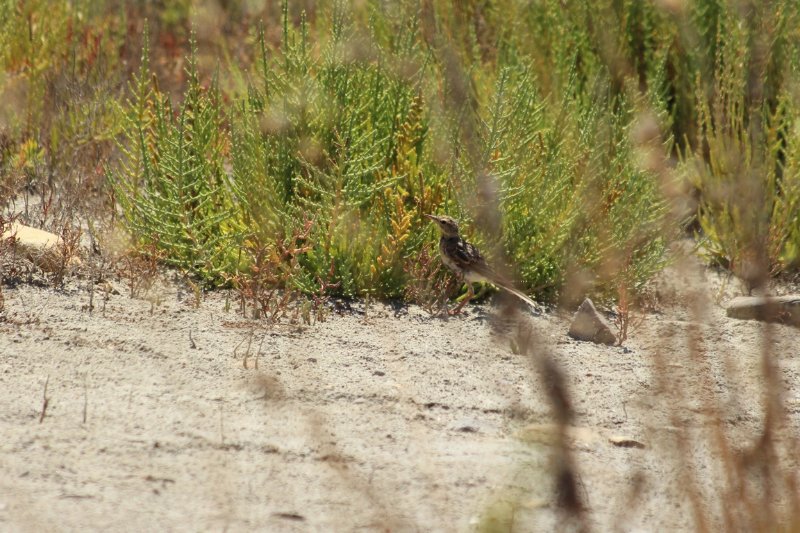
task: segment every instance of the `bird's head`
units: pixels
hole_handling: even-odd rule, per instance
[[[426,214],[425,216],[434,222],[438,227],[442,235],[446,237],[454,237],[459,235],[459,228],[456,220],[448,216],[441,216]]]

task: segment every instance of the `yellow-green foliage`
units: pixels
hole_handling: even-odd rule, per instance
[[[609,74],[598,67],[589,85],[576,54],[562,58],[565,78],[556,93],[542,94],[534,69],[533,57],[512,39],[499,41],[497,55],[488,59],[469,40],[460,60],[425,40],[424,22],[407,10],[370,7],[366,23],[344,4],[336,4],[325,23],[311,26],[302,16],[297,27],[290,25],[286,6],[281,43],[271,46],[259,30],[247,90],[229,110],[231,175],[237,213],[258,244],[281,243],[311,219],[310,247],[299,260],[303,270],[284,283],[311,292],[321,278],[335,284],[341,293],[397,297],[404,293],[408,267],[426,242],[435,242],[436,233],[422,215],[429,212],[449,212],[464,220],[464,232],[492,253],[494,261],[510,260],[522,284],[546,298],[556,298],[572,267],[595,275],[587,290],[612,294],[621,284],[635,291],[663,265],[666,239],[661,225],[665,208],[653,176],[637,168],[628,131],[635,120],[628,94],[615,94],[609,86]],[[499,237],[469,222],[485,205],[496,205],[502,216]],[[122,202],[127,213],[135,212],[151,193],[128,186],[131,196]],[[190,266],[177,249],[172,262],[185,268]],[[459,84],[471,82],[475,91],[463,94]],[[137,234],[148,236],[146,225],[138,224]],[[150,232],[157,230],[157,215],[150,222]],[[458,13],[452,13],[454,27],[460,23]],[[147,157],[129,153],[129,161]],[[238,241],[227,238],[233,252]],[[485,196],[486,184],[496,192]]]
[[[221,281],[224,274],[233,272],[238,266],[237,244],[241,246],[243,239],[241,211],[235,200],[235,184],[231,182],[224,169],[224,155],[228,147],[228,137],[223,127],[220,96],[215,83],[205,89],[199,82],[193,45],[187,68],[188,87],[180,106],[174,107],[169,98],[150,83],[147,55],[148,49],[146,41],[141,71],[132,84],[132,98],[120,109],[119,116],[126,133],[121,149],[125,157],[119,171],[109,173],[127,223],[142,244],[158,246],[166,252],[166,261],[193,274],[210,283]]]
[[[798,141],[800,101],[799,45],[797,31],[800,20],[800,7],[794,2],[774,11],[754,5],[750,20],[742,20],[732,9],[721,9],[718,21],[720,31],[714,59],[713,80],[707,84],[697,80],[697,130],[701,142],[686,157],[683,169],[700,193],[698,217],[706,250],[714,261],[728,267],[745,279],[756,282],[760,272],[775,274],[800,266],[800,185]]]
[[[124,18],[88,0],[75,2],[34,0],[23,2],[4,0],[0,2],[0,132],[0,185],[9,188],[4,192],[11,194],[21,186],[38,185],[37,181],[48,181],[54,189],[74,195],[78,204],[96,175],[113,142],[114,128],[111,112],[116,91],[115,81],[122,75],[118,45],[124,29]]]
[[[798,175],[798,3],[789,1],[744,4],[726,0],[683,2],[516,0],[481,1],[317,2],[308,18],[292,3],[261,8],[251,3],[227,2],[211,18],[208,3],[189,0],[157,7],[102,0],[40,2],[0,1],[0,82],[5,100],[19,103],[0,112],[0,182],[9,191],[19,190],[21,176],[30,181],[91,160],[90,168],[106,168],[129,226],[140,241],[160,245],[169,261],[213,284],[248,269],[250,253],[290,241],[312,220],[309,242],[282,284],[311,293],[323,278],[347,295],[401,296],[421,247],[437,238],[422,214],[443,211],[461,219],[466,236],[480,244],[496,263],[507,263],[524,288],[542,298],[555,299],[580,278],[579,290],[604,295],[638,290],[666,261],[665,246],[687,220],[661,192],[694,189],[698,233],[712,259],[737,270],[763,256],[772,274],[797,267],[800,247]],[[134,83],[128,84],[131,50],[139,50],[140,27],[155,27],[153,68],[144,65]],[[190,59],[194,56],[182,40],[195,22],[201,38],[187,77],[176,59],[176,41]],[[111,137],[119,140],[120,157],[110,157]]]

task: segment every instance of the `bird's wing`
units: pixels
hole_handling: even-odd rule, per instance
[[[513,283],[493,270],[487,263],[477,248],[470,243],[460,238],[449,241],[446,245],[451,259],[459,268],[465,271],[471,271],[478,274],[486,280],[494,284],[512,294],[534,308],[537,308],[537,304],[530,298],[522,292],[513,287]]]
[[[474,281],[488,281],[503,286],[511,286],[512,283],[492,269],[480,252],[475,246],[461,238],[443,239],[443,254],[446,256],[451,268],[454,268],[464,273],[468,278],[472,277]]]
[[[459,268],[463,270],[473,270],[482,265],[488,266],[480,252],[475,246],[461,238],[444,239],[444,251],[452,262]]]

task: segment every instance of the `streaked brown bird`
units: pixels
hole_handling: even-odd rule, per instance
[[[495,272],[489,265],[476,247],[460,237],[458,223],[452,217],[427,214],[425,216],[434,222],[439,228],[441,235],[439,243],[439,249],[443,263],[467,283],[468,295],[450,314],[457,314],[475,296],[472,283],[483,281],[489,282],[507,291],[531,306],[536,307],[536,303],[520,291],[514,288],[511,283]]]

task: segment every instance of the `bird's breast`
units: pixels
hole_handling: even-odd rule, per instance
[[[441,239],[439,244],[439,248],[442,261],[445,266],[457,273],[461,273],[462,271],[461,267],[451,258],[452,253],[449,248],[449,244],[447,240]]]

